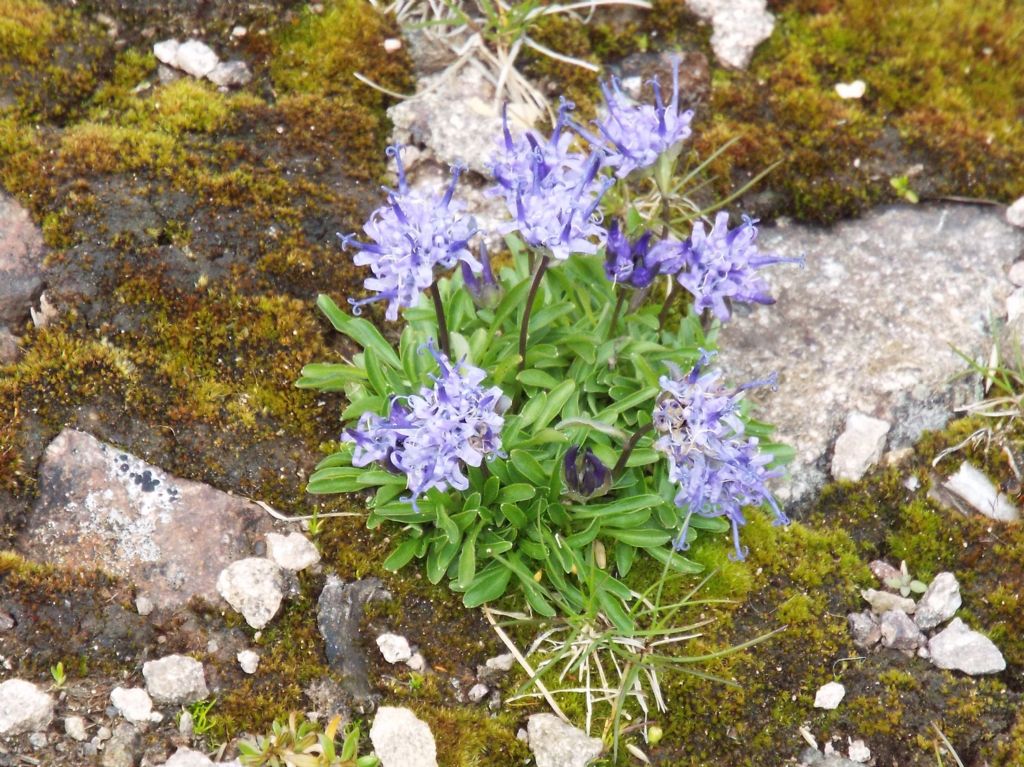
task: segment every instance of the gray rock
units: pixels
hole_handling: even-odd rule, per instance
[[[84,742],[88,738],[85,720],[80,716],[70,716],[65,718],[64,723],[65,733],[75,741]]]
[[[206,76],[210,81],[221,87],[243,86],[252,81],[252,74],[247,64],[243,61],[236,60],[220,63],[210,72]]]
[[[925,644],[926,638],[918,627],[909,617],[906,613],[900,610],[891,610],[882,614],[880,621],[881,641],[884,646],[894,649],[908,651],[914,651]]]
[[[202,752],[196,751],[185,747],[181,747],[165,762],[164,767],[213,767],[214,762]]]
[[[798,763],[799,767],[860,767],[859,763],[845,758],[838,754],[830,754],[826,755],[814,748],[809,747],[802,752]]]
[[[965,460],[956,473],[943,484],[945,488],[961,498],[981,514],[997,521],[1006,522],[1018,522],[1020,518],[1020,511],[1003,493],[999,492],[994,483],[983,473]]]
[[[878,580],[884,585],[890,580],[900,579],[903,576],[901,570],[882,560],[874,560],[869,564],[869,568]]]
[[[14,618],[8,613],[4,611],[0,611],[0,633],[9,631],[14,628],[15,624]]]
[[[814,703],[814,707],[827,710],[833,710],[837,708],[845,696],[846,689],[842,684],[833,681],[825,684],[819,688],[816,692]]]
[[[391,598],[379,579],[371,578],[347,584],[332,574],[327,580],[318,602],[318,627],[325,641],[325,649],[329,665],[342,675],[345,688],[356,700],[363,702],[371,700],[373,696],[368,680],[367,663],[360,644],[359,627],[365,603],[371,601]]]
[[[143,666],[143,673],[146,683],[146,689],[156,703],[187,704],[204,699],[209,695],[202,663],[192,658],[182,655],[171,655],[157,660],[146,662]]]
[[[777,439],[794,446],[798,454],[790,467],[792,479],[779,488],[779,498],[790,502],[803,500],[825,481],[827,446],[842,427],[841,415],[855,409],[895,424],[889,435],[889,450],[912,445],[924,430],[943,427],[956,406],[976,398],[970,381],[950,382],[966,368],[954,348],[970,354],[989,349],[988,317],[1000,315],[1007,286],[1002,274],[1024,245],[1024,232],[1009,227],[997,212],[972,206],[928,205],[885,208],[828,229],[783,224],[763,230],[757,243],[765,250],[787,256],[807,255],[807,268],[780,266],[762,270],[778,303],[769,307],[758,307],[726,324],[721,333],[722,362],[736,382],[758,379],[774,369],[779,371],[780,392],[752,392],[759,404],[755,415],[778,426]]]
[[[382,767],[437,767],[436,748],[434,737],[428,725],[417,717],[412,711],[406,708],[382,706],[378,710],[369,733],[376,755],[381,761]]]
[[[1016,326],[1024,315],[1024,288],[1017,287],[1007,298],[1005,305],[1007,324],[1010,328]]]
[[[250,557],[234,562],[223,570],[217,579],[217,588],[222,597],[237,611],[241,613],[251,628],[262,629],[271,621],[279,609],[284,596],[284,581],[281,570],[275,563],[263,558]]]
[[[42,270],[45,248],[41,232],[32,221],[27,211],[12,198],[0,191],[0,325],[16,330],[29,316],[31,307],[42,290]]]
[[[6,326],[0,325],[0,365],[9,364],[16,362],[19,354],[18,338],[10,332]]]
[[[191,39],[181,44],[177,49],[173,66],[196,78],[204,78],[214,71],[219,63],[219,57],[208,45],[199,40]]]
[[[944,669],[959,670],[971,676],[1002,672],[1007,666],[1000,651],[992,641],[980,633],[969,628],[958,618],[954,618],[948,626],[929,640],[928,647],[932,662],[937,666]]]
[[[833,479],[855,481],[861,479],[867,471],[878,462],[884,449],[886,436],[891,428],[891,424],[855,411],[848,414],[845,429],[836,441],[831,468]]]
[[[847,616],[848,623],[854,645],[861,649],[869,649],[878,643],[881,639],[881,630],[879,618],[871,611],[865,611],[858,613],[852,613]]]
[[[137,594],[162,609],[184,606],[193,596],[213,599],[218,575],[231,561],[246,556],[271,528],[267,515],[258,506],[205,485],[174,477],[126,452],[106,444],[83,432],[65,429],[45,450],[39,472],[39,496],[19,537],[18,546],[30,558],[47,564],[108,571],[135,583]]]
[[[898,610],[908,614],[914,613],[916,609],[915,601],[891,592],[866,589],[861,592],[862,596],[871,606],[873,612],[880,615],[889,611]]]
[[[954,616],[962,603],[958,582],[953,574],[948,572],[938,574],[933,580],[924,594],[918,602],[914,618],[915,623],[924,631],[935,627]]]
[[[416,651],[406,662],[407,666],[414,671],[421,672],[426,668],[426,661],[422,653]]]
[[[584,767],[599,756],[604,748],[600,739],[591,737],[581,730],[563,721],[553,714],[542,713],[529,716],[527,727],[529,747],[535,756],[537,767]]]
[[[1008,271],[1007,276],[1010,282],[1015,286],[1020,287],[1024,286],[1024,260],[1020,260],[1012,264]],[[1022,198],[1020,202],[1024,202],[1024,198]]]
[[[140,748],[141,738],[134,726],[128,723],[120,723],[114,729],[111,737],[106,743],[102,753],[101,762],[102,767],[134,767],[136,763],[136,754]]]
[[[49,740],[46,732],[33,732],[28,737],[29,744],[33,749],[38,750],[45,748],[48,744]]]
[[[500,655],[489,658],[485,661],[486,668],[490,670],[504,672],[510,671],[515,666],[515,658],[513,654],[509,653],[505,653]]]
[[[257,653],[251,650],[244,650],[237,653],[236,658],[243,672],[247,674],[255,674],[258,668],[260,657]]]
[[[41,690],[33,683],[19,679],[11,679],[0,683],[0,738],[29,732],[45,730],[53,719],[54,702],[51,696]]]
[[[153,702],[144,688],[131,688],[115,687],[110,694],[111,702],[121,715],[130,722],[136,723],[149,722],[153,711]]]
[[[767,9],[766,0],[687,0],[687,5],[690,10],[713,25],[711,44],[716,57],[723,65],[738,69],[746,69],[757,46],[771,35],[774,27],[774,17]]]
[[[1008,207],[1005,214],[1006,220],[1012,226],[1024,228],[1024,197],[1021,197]]]
[[[286,536],[275,533],[270,533],[266,536],[267,550],[267,556],[283,569],[294,571],[301,571],[318,563],[321,558],[320,554],[315,545],[301,533],[294,532]]]
[[[412,651],[408,641],[405,637],[391,633],[386,633],[376,637],[376,643],[382,655],[387,662],[392,664],[405,662],[412,658]]]
[[[481,683],[477,683],[468,691],[467,696],[470,701],[474,703],[480,702],[489,692],[489,688],[485,685]]]
[[[167,39],[153,44],[153,53],[159,62],[170,67],[177,67],[177,54],[181,44],[177,39]]]

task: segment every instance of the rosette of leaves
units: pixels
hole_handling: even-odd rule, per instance
[[[241,741],[238,746],[240,763],[246,767],[379,767],[380,761],[374,754],[359,756],[360,727],[354,723],[347,728],[340,746],[336,740],[341,721],[339,716],[334,716],[322,730],[320,725],[293,712],[286,721],[280,720],[274,722],[269,734],[259,736],[253,741]]]
[[[634,623],[626,606],[635,596],[623,580],[641,554],[681,573],[697,573],[702,567],[672,548],[686,514],[673,501],[677,489],[666,477],[666,464],[646,433],[627,449],[637,431],[650,424],[661,377],[673,367],[688,371],[699,358],[699,350],[714,347],[696,315],[688,314],[676,329],[659,330],[658,305],[644,305],[615,319],[615,286],[605,278],[600,257],[574,256],[547,272],[530,315],[525,365],[520,366],[517,342],[534,271],[530,257],[514,238],[509,239],[511,256],[497,274],[499,296],[489,307],[477,306],[458,274],[438,282],[449,331],[452,361],[463,359],[487,372],[486,386],[499,386],[512,401],[501,433],[504,456],[467,470],[468,490],[429,491],[413,505],[406,499],[406,477],[377,466],[352,467],[350,444],[320,462],[307,488],[317,494],[369,492],[369,528],[391,523],[401,526],[396,546],[384,565],[395,571],[420,558],[432,583],[447,580],[467,606],[479,606],[519,589],[534,612],[543,616],[579,613],[585,606],[582,583],[620,631],[631,631]],[[348,402],[341,419],[351,426],[367,410],[386,416],[391,402],[429,385],[438,364],[422,348],[439,333],[436,310],[425,299],[404,313],[406,323],[396,349],[371,323],[342,311],[330,297],[321,294],[318,305],[336,329],[362,348],[350,361],[307,365],[298,386],[345,394]],[[585,501],[565,487],[565,454],[573,446],[590,448],[609,473],[609,481]],[[726,520],[691,515],[687,539],[707,532],[720,533],[730,529]],[[766,438],[770,429],[751,421],[747,433]]]

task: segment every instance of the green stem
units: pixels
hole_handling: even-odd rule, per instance
[[[631,437],[625,446],[621,454],[612,471],[613,477],[617,478],[624,469],[630,455],[641,438],[653,430],[653,423],[648,423],[637,430]]]
[[[541,260],[536,272],[527,297],[520,331],[519,342],[519,373],[525,369],[526,361],[526,352],[528,332],[528,327],[533,305],[538,291],[541,280],[548,267],[550,258],[549,256],[544,256]]]
[[[439,342],[442,351],[447,358],[451,361],[451,356],[449,335],[442,301],[438,287],[436,282],[430,286],[430,291],[434,306],[437,319],[438,327]]]
[[[675,300],[676,295],[680,292],[672,289],[670,275],[670,292],[666,297],[658,316],[658,327],[659,333],[664,329],[664,325],[669,313],[671,307]]]
[[[625,300],[625,290],[619,287],[617,299],[613,312],[606,340],[610,340],[614,336],[617,323],[620,314]]]

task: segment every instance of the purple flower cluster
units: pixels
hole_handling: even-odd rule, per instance
[[[481,266],[466,246],[477,230],[473,217],[462,215],[463,206],[452,198],[461,169],[454,167],[451,184],[442,196],[425,195],[408,187],[400,154],[401,146],[388,147],[388,154],[395,157],[398,170],[399,185],[397,190],[388,190],[387,204],[375,210],[363,228],[370,242],[359,242],[354,234],[339,235],[344,246],[352,246],[358,250],[353,260],[356,265],[370,267],[374,275],[364,281],[364,287],[378,294],[362,300],[348,299],[357,316],[364,304],[380,300],[388,300],[386,319],[397,320],[399,308],[410,307],[417,302],[420,293],[435,281],[435,266],[450,270],[460,261],[469,265],[473,271],[479,271]]]
[[[599,154],[586,155],[572,150],[573,134],[565,130],[572,103],[562,100],[555,129],[549,139],[545,139],[532,130],[513,137],[508,125],[507,109],[503,111],[503,135],[490,169],[498,183],[493,192],[503,197],[513,219],[499,229],[503,235],[516,231],[529,246],[549,251],[556,260],[564,260],[574,253],[594,255],[604,240],[606,233],[600,223],[598,204],[613,180],[598,176],[602,159]]]
[[[679,247],[686,266],[677,275],[678,283],[693,295],[695,311],[699,313],[709,308],[722,323],[731,319],[731,302],[771,304],[774,300],[768,292],[768,285],[757,275],[756,270],[769,265],[786,262],[804,263],[802,258],[787,258],[761,252],[755,245],[757,234],[756,222],[744,215],[742,224],[730,230],[728,226],[728,213],[720,212],[716,217],[714,225],[708,233],[700,220],[694,225],[691,237]]]
[[[501,455],[501,432],[504,422],[503,414],[511,402],[498,387],[483,388],[484,371],[463,361],[454,365],[431,345],[430,350],[439,364],[440,374],[432,377],[435,385],[421,388],[418,394],[392,400],[390,412],[386,418],[373,413],[363,413],[356,428],[345,431],[341,441],[354,443],[352,465],[362,467],[375,462],[394,473],[405,473],[414,508],[417,498],[432,488],[444,490],[450,487],[465,491],[469,482],[463,471],[463,465],[478,467],[487,456]]]
[[[753,382],[728,393],[720,382],[721,371],[702,372],[710,359],[710,354],[702,353],[702,357],[689,374],[682,378],[661,377],[660,383],[662,388],[653,413],[653,424],[660,435],[654,446],[668,457],[669,478],[680,486],[674,502],[687,510],[687,520],[674,544],[678,550],[685,550],[689,515],[695,513],[707,517],[726,517],[732,526],[736,558],[743,559],[748,551],[740,545],[739,528],[746,523],[743,507],[758,507],[768,504],[774,512],[776,524],[785,524],[789,521],[767,488],[767,480],[779,476],[781,472],[767,468],[773,457],[760,451],[757,437],[746,437],[738,409],[743,391],[755,386],[775,384],[774,376],[766,381]]]
[[[652,244],[652,233],[646,230],[639,238],[631,241],[622,229],[618,220],[614,219],[609,227],[606,246],[605,272],[608,279],[616,284],[625,284],[637,288],[648,287],[657,275],[677,273],[683,264],[683,259],[678,247],[679,243],[667,240]]]
[[[616,176],[624,178],[635,170],[651,167],[661,157],[691,136],[692,110],[679,112],[679,57],[675,55],[672,59],[673,79],[671,98],[667,106],[663,101],[660,85],[656,79],[651,81],[656,104],[636,104],[621,91],[618,81],[613,77],[610,84],[601,83],[601,87],[605,102],[605,115],[595,123],[603,142],[582,131],[594,143],[606,145],[605,164],[616,169]]]

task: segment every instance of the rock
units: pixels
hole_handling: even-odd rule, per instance
[[[416,652],[406,661],[406,665],[413,671],[422,672],[426,667],[426,662],[424,657],[420,652]]]
[[[235,39],[240,39],[245,37],[248,31],[245,26],[238,25],[233,27],[231,31],[231,37]]]
[[[848,756],[851,761],[860,764],[867,764],[871,759],[871,752],[863,740],[848,738],[849,747],[848,748]]]
[[[29,744],[33,749],[38,750],[45,748],[48,744],[49,740],[45,732],[33,732],[28,737]]]
[[[54,711],[54,701],[49,695],[30,682],[19,679],[10,679],[0,683],[0,737],[7,737],[29,732],[46,730],[52,720]]]
[[[186,737],[192,737],[194,733],[194,722],[193,718],[188,710],[182,710],[181,714],[178,720],[178,730],[180,734]]]
[[[214,763],[203,753],[185,747],[181,747],[165,762],[164,767],[213,767]]]
[[[884,449],[886,436],[891,428],[891,423],[856,412],[850,412],[847,417],[845,429],[836,442],[831,468],[832,476],[838,480],[858,481],[880,458]]]
[[[908,614],[913,614],[917,608],[914,600],[890,592],[867,589],[861,591],[862,597],[871,605],[873,612],[880,615],[888,611],[898,610]]]
[[[275,533],[270,533],[266,536],[267,550],[267,556],[283,569],[294,571],[301,571],[318,563],[321,559],[320,554],[315,545],[300,533],[295,532],[286,536]]]
[[[70,716],[65,718],[64,724],[65,733],[71,738],[76,741],[83,742],[88,739],[85,720],[80,716]]]
[[[203,666],[198,660],[182,655],[170,655],[158,660],[146,662],[143,666],[143,673],[146,683],[146,689],[156,703],[187,704],[207,698],[209,694],[206,684]]]
[[[962,604],[958,583],[954,575],[948,572],[938,574],[933,580],[917,604],[914,620],[918,627],[924,630],[930,629],[953,617]]]
[[[489,688],[485,685],[481,683],[477,683],[468,691],[467,696],[470,701],[474,703],[480,702],[489,692]]]
[[[818,689],[815,696],[814,707],[828,710],[832,710],[838,707],[845,695],[845,687],[841,684],[837,682],[829,682]]]
[[[174,62],[172,65],[194,77],[201,78],[208,76],[219,65],[219,57],[208,45],[199,40],[191,39],[181,44],[177,49]]]
[[[837,754],[824,754],[815,748],[809,747],[802,752],[798,763],[799,767],[859,767],[859,763],[851,761]]]
[[[346,690],[360,702],[372,699],[372,691],[369,684],[366,659],[359,642],[359,627],[365,604],[370,601],[391,598],[379,579],[371,578],[347,584],[332,574],[327,580],[319,598],[317,615],[318,627],[325,641],[325,650],[329,664],[342,676]]]
[[[1022,317],[1024,317],[1024,288],[1017,288],[1007,297],[1005,306],[1008,326],[1015,326]]]
[[[261,629],[271,621],[279,609],[284,596],[284,581],[281,570],[275,563],[263,558],[250,557],[233,563],[223,570],[217,580],[217,588],[222,597],[237,611],[241,613],[252,628]]]
[[[4,611],[0,611],[0,633],[9,631],[15,627],[15,620],[10,614]]]
[[[836,83],[835,90],[841,99],[858,99],[862,98],[866,90],[866,84],[861,80],[855,80],[849,83]]]
[[[958,406],[975,399],[972,383],[959,375],[966,367],[954,348],[970,356],[990,348],[989,317],[1001,314],[1006,287],[1004,271],[1024,246],[1024,231],[1007,226],[998,212],[978,206],[941,205],[885,207],[827,229],[786,224],[763,229],[757,241],[761,249],[784,256],[807,256],[807,268],[779,266],[761,271],[778,303],[770,307],[756,307],[746,316],[727,323],[720,333],[721,362],[736,383],[762,378],[772,369],[779,372],[780,393],[752,392],[758,418],[777,425],[776,439],[794,446],[798,454],[788,468],[792,478],[779,488],[778,497],[793,505],[806,500],[824,482],[828,464],[823,460],[845,413],[856,410],[893,423],[888,439],[890,451],[914,444],[925,430],[942,428]]]
[[[1005,214],[1006,220],[1011,226],[1024,228],[1024,197],[1021,197],[1008,207]]]
[[[653,79],[657,79],[664,92],[672,87],[672,56],[680,56],[679,73],[679,101],[681,109],[695,109],[705,102],[710,93],[710,71],[706,55],[696,51],[680,51],[682,52],[633,53],[617,64],[622,89],[631,98],[638,101],[647,100],[654,101],[648,83]]]
[[[381,761],[381,767],[437,767],[436,748],[434,737],[428,725],[417,717],[412,711],[406,708],[382,706],[378,709],[369,733],[376,755]]]
[[[902,573],[900,569],[889,564],[881,560],[874,560],[869,564],[869,568],[882,585],[887,586],[886,581],[902,579]]]
[[[392,633],[386,633],[377,637],[376,642],[381,653],[387,662],[392,664],[404,662],[408,661],[412,656],[411,648],[406,638]]]
[[[153,53],[159,62],[171,67],[177,67],[177,54],[181,44],[177,39],[169,39],[158,42],[153,45]]]
[[[4,326],[0,326],[0,365],[9,364],[16,362],[18,357],[19,351],[18,338],[14,335]]]
[[[493,96],[493,88],[475,67],[461,67],[453,76],[431,75],[421,78],[419,93],[413,98],[402,101],[387,110],[393,124],[393,141],[425,150],[415,156],[421,160],[432,159],[444,166],[462,163],[472,170],[490,176],[487,167],[496,148],[502,129],[500,110]],[[533,126],[542,117],[535,108],[523,103],[513,102],[508,105],[509,120],[513,131]],[[405,153],[403,157],[411,169],[415,164],[415,158]]]
[[[925,644],[926,638],[917,626],[904,611],[896,609],[882,613],[880,621],[881,641],[884,646],[894,649],[908,651],[914,651]]]
[[[880,621],[873,611],[864,611],[859,613],[852,613],[847,616],[849,627],[854,645],[861,649],[869,649],[879,642],[881,637]]]
[[[1024,260],[1020,260],[1012,264],[1007,274],[1009,281],[1014,285],[1018,287],[1024,286]],[[1021,198],[1020,202],[1024,203],[1024,198]]]
[[[247,555],[271,528],[267,515],[258,506],[200,483],[180,479],[77,430],[65,429],[46,448],[39,471],[39,496],[19,537],[18,547],[30,558],[47,564],[104,570],[135,583],[137,598],[144,597],[160,609],[182,607],[194,596],[213,599],[219,572],[234,560]]]
[[[255,674],[258,668],[260,658],[259,654],[251,650],[244,650],[237,653],[236,658],[245,674]]]
[[[33,325],[38,329],[42,329],[47,327],[53,323],[60,315],[60,311],[57,306],[52,303],[48,294],[45,291],[40,294],[38,301],[39,309],[30,306],[29,311]]]
[[[515,666],[515,658],[510,652],[486,659],[485,664],[486,668],[490,670],[505,672],[509,671]]]
[[[46,251],[41,232],[32,221],[28,212],[13,199],[0,191],[0,326],[6,326],[16,331],[29,316],[31,307],[42,290],[43,259]]]
[[[149,722],[153,711],[153,702],[144,688],[131,688],[115,687],[110,696],[111,702],[121,715],[130,722],[135,723]]]
[[[945,488],[961,498],[983,515],[1000,522],[1020,522],[1020,511],[1004,494],[999,492],[996,487],[988,477],[965,460],[956,473],[943,484]]]
[[[929,640],[928,647],[932,662],[940,668],[958,670],[970,675],[988,674],[1002,672],[1007,666],[1000,651],[992,641],[980,633],[969,628],[958,618],[954,618],[948,626]]]
[[[725,66],[737,69],[746,69],[756,47],[770,36],[774,27],[774,17],[766,8],[766,0],[686,0],[687,7],[694,13],[712,24],[711,45],[717,59]]]
[[[383,45],[385,52],[392,53],[399,51],[403,46],[401,38],[388,38],[384,40]]]
[[[100,763],[102,767],[134,767],[136,763],[136,753],[139,749],[141,740],[138,732],[133,725],[126,723],[120,723],[114,729],[111,738],[106,742]]]
[[[209,80],[215,84],[222,87],[243,86],[252,81],[252,74],[248,66],[244,61],[236,60],[220,63],[210,72],[206,75]]]
[[[542,713],[529,716],[527,724],[528,744],[535,757],[537,767],[584,767],[601,754],[603,747],[600,739],[591,737],[581,730],[565,722],[553,714]]]

